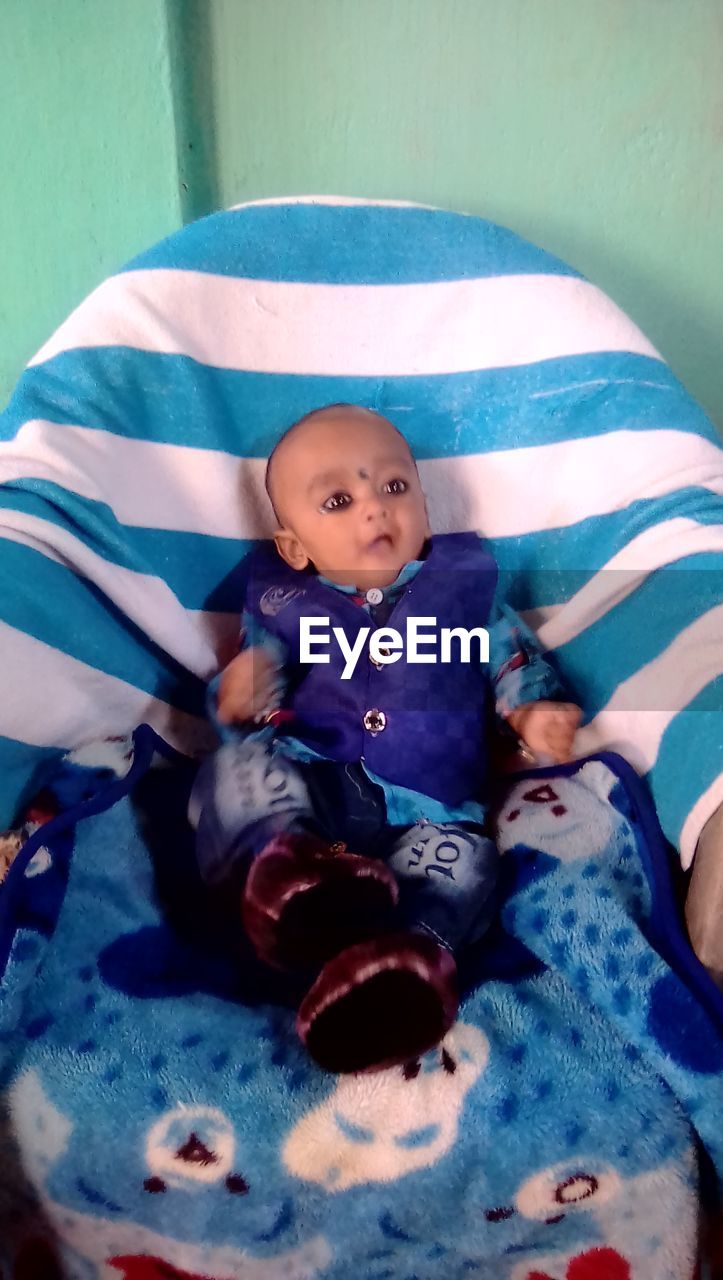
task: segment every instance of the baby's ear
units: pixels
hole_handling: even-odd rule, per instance
[[[304,570],[309,563],[309,558],[303,546],[295,534],[290,529],[280,528],[275,533],[274,540],[278,553],[289,566],[296,570]]]
[[[426,524],[425,538],[430,538],[433,536],[428,513],[426,496],[425,495],[424,505]]]

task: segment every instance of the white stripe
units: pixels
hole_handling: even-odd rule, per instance
[[[693,862],[699,839],[704,827],[708,821],[723,803],[723,772],[711,784],[698,800],[689,813],[683,826],[680,838],[680,855],[683,869],[687,870]]]
[[[35,421],[24,424],[13,441],[0,443],[0,482],[33,477],[57,484],[81,496],[110,506],[120,523],[147,528],[195,532],[231,539],[270,536],[276,526],[263,484],[264,461],[240,459],[222,452],[125,438],[90,428]]]
[[[661,358],[631,320],[595,286],[574,277],[536,274],[399,285],[334,285],[250,280],[182,270],[158,269],[123,273],[107,280],[72,314],[29,363],[38,364],[68,349],[122,345],[143,350],[183,355],[218,368],[301,375],[379,377],[432,375],[527,364],[558,357],[609,351],[625,351]]]
[[[440,532],[478,528],[489,537],[517,536],[540,530],[567,527],[588,518],[624,508],[639,499],[660,497],[686,486],[700,486],[723,496],[723,454],[717,445],[687,433],[667,429],[641,432],[611,431],[602,436],[420,463],[420,472],[429,503],[433,527]]]
[[[569,526],[589,517],[624,508],[637,499],[659,497],[685,486],[698,486],[723,495],[723,454],[717,445],[690,433],[667,430],[618,431],[599,436],[491,453],[422,461],[419,467],[434,530],[441,532],[481,529],[489,537],[515,536],[539,530]],[[0,443],[0,482],[32,477],[51,481],[85,497],[109,504],[120,522],[125,525],[194,532],[232,539],[268,538],[276,526],[263,486],[265,460],[237,458],[223,452],[128,439],[90,428],[37,421],[25,423],[13,441]]]
[[[217,657],[214,672],[226,666],[238,651],[240,631],[240,612],[193,610],[187,608],[186,613]]]
[[[520,611],[519,615],[526,624],[537,634],[554,618],[567,610],[568,604],[564,602],[551,605],[543,605]]]
[[[314,205],[347,207],[356,206],[414,208],[446,212],[451,212],[436,206],[413,202],[390,199],[377,200],[361,197],[353,197],[326,195],[303,195],[299,196],[287,196],[259,199],[228,206],[228,212],[261,206],[279,206]],[[455,216],[475,216],[467,214],[458,214]]]
[[[664,651],[619,685],[607,704],[589,724],[577,732],[574,749],[578,756],[605,749],[618,751],[641,773],[647,772],[656,761],[662,738],[671,721],[710,683],[723,672],[723,604],[709,611],[681,632]],[[664,698],[666,707],[659,707]]]
[[[211,622],[211,615],[185,609],[167,584],[160,578],[128,569],[108,560],[94,552],[81,540],[52,522],[9,509],[0,512],[0,537],[31,547],[48,558],[71,569],[90,581],[156,644],[190,671],[206,681],[215,674],[219,665],[216,650],[209,641],[211,634],[226,635],[227,614],[223,624]]]
[[[181,711],[116,677],[97,670],[0,621],[0,649],[4,657],[0,669],[0,733],[12,739],[40,747],[73,748],[103,737],[129,732],[141,722],[150,723],[169,743],[190,754],[199,754],[211,748],[214,738],[210,723]]]
[[[690,519],[675,518],[651,527],[633,539],[604,565],[600,571],[561,607],[540,608],[535,611],[538,624],[538,639],[545,649],[560,647],[589,627],[634,591],[652,571],[673,564],[688,556],[709,552],[723,552],[723,525],[702,525]]]

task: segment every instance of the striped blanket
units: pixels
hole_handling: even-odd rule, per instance
[[[723,798],[722,670],[723,458],[713,428],[643,335],[598,289],[546,253],[487,221],[417,206],[309,198],[255,203],[215,215],[176,233],[97,288],[30,362],[2,419],[0,517],[2,537],[0,745],[2,824],[60,751],[149,722],[172,743],[194,753],[208,745],[204,685],[232,649],[237,625],[239,559],[273,525],[262,487],[264,459],[284,428],[300,414],[329,401],[353,401],[384,413],[403,431],[417,455],[435,530],[479,529],[490,539],[513,604],[532,620],[586,715],[578,750],[617,749],[648,779],[665,833],[690,863],[701,827]]]

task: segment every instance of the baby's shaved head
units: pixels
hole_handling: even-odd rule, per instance
[[[292,439],[297,440],[302,432],[327,419],[337,419],[339,428],[343,431],[344,423],[360,424],[366,419],[373,424],[383,424],[395,431],[408,451],[408,445],[396,427],[380,414],[372,410],[348,403],[338,402],[316,409],[302,416],[291,425],[282,436],[273,449],[268,460],[265,473],[265,487],[275,514],[278,520],[283,524],[283,493],[278,482],[279,462]]]
[[[355,405],[337,402],[304,415],[287,430],[271,454],[266,469],[266,488],[279,524],[273,538],[280,555],[292,569],[304,571],[310,566],[319,574],[340,585],[355,585],[360,589],[390,585],[404,564],[419,557],[430,531],[425,500],[414,458],[402,433],[380,413]]]

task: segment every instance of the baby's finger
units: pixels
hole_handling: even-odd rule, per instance
[[[268,678],[254,693],[254,716],[257,721],[264,719],[267,715],[278,707],[280,701],[278,684],[271,673]]]
[[[557,727],[569,723],[570,717],[568,710],[564,705],[554,705],[547,711],[546,718],[546,723],[550,726]]]
[[[254,717],[258,719],[265,712],[270,700],[270,690],[265,689],[255,690],[252,699],[252,708]]]
[[[578,726],[582,717],[582,711],[576,704],[565,703],[556,708],[558,714],[555,718],[559,721],[563,721],[574,729]]]
[[[547,740],[547,744],[549,752],[555,755],[561,763],[570,759],[572,746],[574,737],[574,733],[568,730],[561,729],[556,731],[552,730],[548,735]]]
[[[223,724],[230,724],[242,721],[248,716],[249,706],[248,699],[235,695],[218,699],[216,712],[219,722]]]
[[[551,723],[547,726],[549,734],[559,738],[567,738],[571,739],[574,735],[576,731],[576,726],[568,721],[561,721]]]

